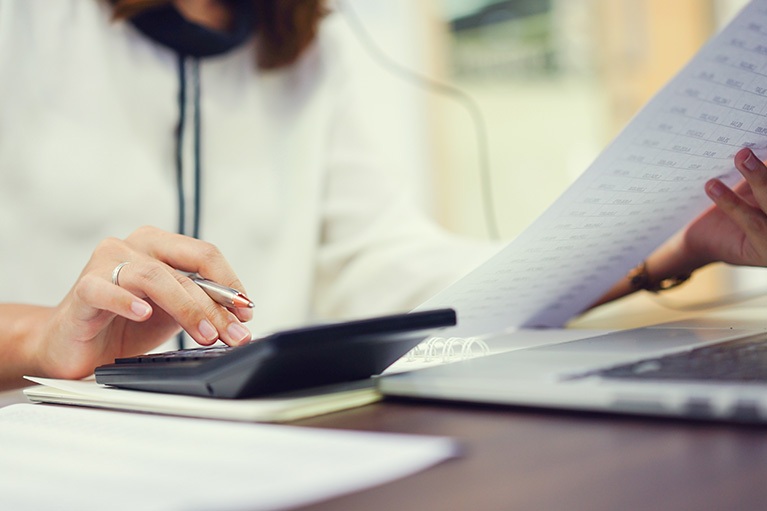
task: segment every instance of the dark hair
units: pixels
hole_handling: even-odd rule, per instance
[[[324,0],[252,0],[257,21],[257,66],[262,69],[276,69],[293,64],[316,37],[319,22],[327,12]],[[114,19],[129,18],[145,10],[169,4],[172,0],[117,0],[114,4]]]

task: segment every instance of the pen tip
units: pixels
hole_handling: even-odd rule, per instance
[[[242,308],[253,308],[255,307],[254,303],[243,295],[237,295],[232,298],[233,304],[234,302],[235,307]]]

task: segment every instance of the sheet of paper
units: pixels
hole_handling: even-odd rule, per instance
[[[191,511],[196,510],[270,510],[291,508],[393,480],[414,473],[456,455],[456,443],[445,438],[317,429],[288,426],[236,423],[39,405],[19,404],[0,409],[0,493],[3,509],[18,511],[51,509],[84,511],[95,510]]]
[[[445,335],[475,335],[516,326],[559,326],[591,304],[653,250],[712,204],[704,192],[704,182],[716,176],[731,186],[741,177],[732,164],[734,155],[741,147],[751,147],[762,160],[767,156],[767,0],[753,0],[724,30],[710,40],[670,83],[655,96],[565,193],[516,239],[478,269],[418,307],[424,309],[451,306],[458,311],[459,325]],[[557,136],[569,136],[552,128],[551,144],[557,144]]]

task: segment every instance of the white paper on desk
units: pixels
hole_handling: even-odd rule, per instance
[[[393,480],[414,473],[455,455],[456,444],[446,438],[330,430],[260,424],[250,424],[25,404],[17,404],[0,409],[0,497],[3,509],[18,511],[61,510],[159,511],[230,510],[269,510],[291,508]]]
[[[417,308],[455,307],[460,323],[444,335],[475,335],[516,326],[559,326],[591,304],[641,260],[711,204],[704,192],[704,182],[718,176],[731,186],[741,177],[732,164],[734,154],[742,147],[750,146],[762,160],[767,154],[767,0],[754,0],[721,32],[708,42],[682,71],[656,95],[584,173],[549,209],[502,251],[464,278]]]

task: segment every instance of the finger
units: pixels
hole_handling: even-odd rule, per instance
[[[194,252],[196,257],[192,258],[191,254],[184,254],[186,264],[193,264],[194,266],[183,267],[184,263],[178,260],[177,265],[182,266],[180,269],[196,273],[204,278],[236,290],[248,296],[244,286],[217,247],[209,243],[198,240],[194,240]],[[243,321],[250,321],[253,317],[253,312],[249,307],[232,309],[239,319]]]
[[[756,200],[750,185],[745,179],[743,179],[731,189],[739,196],[749,205],[753,207],[760,207]]]
[[[707,194],[724,213],[743,231],[750,242],[759,253],[767,255],[767,216],[761,209],[751,206],[718,179],[712,179],[706,183],[705,189]]]
[[[736,167],[748,183],[754,198],[756,202],[762,211],[767,211],[767,168],[763,162],[748,148],[742,148],[735,156],[734,161]]]
[[[118,286],[114,286],[105,280],[88,275],[80,279],[75,289],[76,295],[86,304],[96,309],[107,311],[134,321],[145,321],[152,315],[152,308],[146,301],[136,296],[129,291]]]
[[[205,311],[196,298],[189,293],[176,278],[177,273],[168,268],[165,264],[157,261],[139,262],[130,263],[122,268],[119,278],[120,287],[137,295],[145,295],[166,312],[198,343],[204,345],[209,345],[216,341],[219,337],[218,331],[209,320]]]
[[[90,275],[86,275],[78,281],[74,288],[73,292],[81,305],[73,309],[73,320],[86,325],[86,330],[80,332],[83,338],[90,338],[94,336],[116,315],[133,321],[142,322],[148,320],[152,315],[153,311],[150,304],[125,289],[115,286],[103,279]]]
[[[176,269],[192,273],[197,273],[201,276],[212,281],[237,290],[247,295],[245,288],[219,249],[213,244],[193,238],[147,226],[138,229],[125,240],[134,247],[150,255]],[[253,311],[247,308],[240,308],[235,311],[236,315],[243,321],[247,321],[253,318]]]
[[[174,271],[175,277],[184,288],[198,303],[205,313],[208,319],[217,332],[218,338],[228,345],[233,346],[242,344],[251,340],[251,334],[249,330],[241,324],[239,319],[225,307],[213,300],[204,290],[185,275]]]

